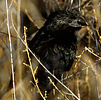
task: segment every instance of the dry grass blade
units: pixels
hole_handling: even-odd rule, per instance
[[[7,25],[9,37],[10,49],[11,62],[12,72],[12,76],[13,84],[14,96],[14,100],[16,100],[15,89],[15,83],[14,72],[13,59],[12,49],[11,36],[10,32],[9,19],[9,13],[8,4],[7,0],[6,1],[6,5],[7,17]]]
[[[22,99],[27,100],[37,100],[41,97],[45,100],[49,100],[53,99],[55,100],[59,99],[66,100],[100,100],[101,98],[101,78],[100,80],[101,74],[101,22],[100,17],[101,19],[101,1],[99,0],[0,0],[0,100],[18,100]],[[53,12],[61,10],[69,10],[67,9],[75,10],[79,10],[82,14],[84,17],[88,25],[87,27],[88,28],[84,27],[77,33],[78,40],[78,44],[76,53],[77,57],[74,61],[73,65],[69,71],[65,73],[61,76],[61,81],[50,72],[47,68],[48,67],[43,65],[43,64],[29,48],[27,44],[27,40],[28,38],[28,42],[35,36],[38,30],[42,27],[43,27],[45,21],[49,15]],[[50,84],[52,84],[55,88],[53,92],[51,91],[49,95],[47,95],[47,91],[41,91],[41,86],[40,89],[38,85],[39,85],[36,73],[37,73],[39,67],[35,67],[39,65],[46,71],[50,77],[48,81],[50,80]],[[24,26],[27,26],[28,30],[26,34],[26,27],[24,31]],[[31,58],[30,59],[29,53],[31,53],[33,57]],[[57,81],[57,84],[50,79],[53,79]],[[24,49],[25,53],[21,51]],[[33,82],[32,80],[34,80],[34,84]]]

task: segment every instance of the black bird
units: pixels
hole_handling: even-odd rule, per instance
[[[87,25],[85,21],[81,16],[80,18],[80,14],[76,11],[75,10],[69,11],[62,10],[62,11],[53,12],[47,19],[45,23],[42,28],[40,28],[36,35],[34,37],[30,42],[29,44],[29,48],[39,57],[40,57],[40,61],[45,65],[48,70],[56,76],[59,80],[61,79],[61,75],[66,71],[69,71],[72,65],[73,61],[74,60],[77,46],[77,38],[75,34],[75,32],[81,29],[82,27]],[[53,82],[56,83],[56,81],[53,77],[48,74],[46,70],[45,71],[41,65],[39,65],[38,70],[36,74],[37,79],[38,77],[39,84],[38,82],[39,87],[43,94],[46,90],[48,94],[51,90],[52,90],[53,86],[50,82],[48,78],[48,76],[50,76]]]

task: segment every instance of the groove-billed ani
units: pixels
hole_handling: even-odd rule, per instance
[[[47,20],[43,26],[34,37],[30,42],[29,44],[29,48],[39,57],[40,57],[40,61],[45,65],[47,69],[51,72],[60,80],[63,73],[63,72],[68,71],[69,71],[71,67],[75,56],[77,44],[77,38],[75,34],[76,31],[81,29],[82,26],[86,26],[86,24],[84,20],[77,11],[73,10],[74,11],[66,11],[62,10],[62,11],[53,12],[47,19]],[[55,79],[47,73],[47,71],[43,69],[43,67],[39,65],[38,70],[36,74],[37,79],[38,77],[39,86],[40,90],[44,93],[46,91],[49,93],[52,89],[53,87],[48,78],[46,77],[50,76],[53,82],[56,83]]]

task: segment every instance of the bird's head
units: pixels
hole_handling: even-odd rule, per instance
[[[82,28],[82,26],[87,26],[86,22],[80,14],[80,13],[75,10],[70,10],[72,11],[68,10],[69,11],[61,10],[63,11],[59,11],[55,12],[49,16],[49,17],[46,23],[47,29],[55,31],[58,30],[69,30],[67,31],[74,30],[80,30],[78,29]]]
[[[66,11],[66,16],[69,16],[66,18],[66,22],[68,22],[68,25],[71,27],[77,28],[81,28],[83,26],[87,26],[87,23],[86,22],[79,12],[75,10],[70,10],[72,11]]]

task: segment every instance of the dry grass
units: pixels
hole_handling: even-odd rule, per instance
[[[13,0],[0,0],[0,100],[38,100],[40,96],[41,95],[43,99],[52,100],[77,100],[100,100],[101,98],[101,78],[100,80],[101,74],[101,47],[100,49],[101,41],[101,19],[100,21],[101,13],[101,2],[98,1],[100,0],[74,0],[70,3],[65,0],[20,0],[17,1]],[[75,60],[71,69],[69,72],[64,73],[63,78],[60,82],[57,78],[58,84],[54,84],[50,78],[50,81],[53,85],[55,88],[47,97],[47,93],[45,90],[45,95],[43,96],[38,86],[38,79],[35,78],[35,74],[38,66],[38,62],[41,63],[37,58],[35,59],[35,55],[33,54],[34,58],[30,58],[27,43],[27,38],[30,39],[35,35],[34,33],[42,26],[46,19],[46,18],[50,13],[59,9],[66,9],[71,6],[74,7],[82,11],[89,25],[90,26],[86,28],[82,28],[77,34],[79,38],[78,39],[78,47],[76,56],[77,58]],[[24,26],[26,26],[28,30],[24,30]],[[24,49],[27,52],[23,52]],[[35,83],[34,85],[33,81],[34,79]],[[56,78],[55,76],[52,77]]]

